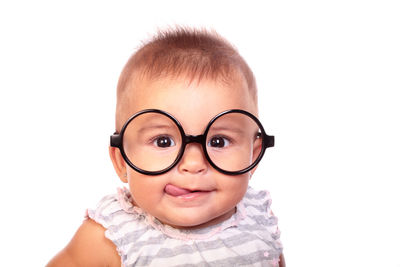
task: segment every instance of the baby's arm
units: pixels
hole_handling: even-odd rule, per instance
[[[105,229],[99,224],[90,219],[86,219],[82,224],[68,245],[61,251],[48,263],[47,267],[72,266],[70,267],[89,266],[121,266],[120,258],[113,243],[104,236]]]
[[[279,265],[279,267],[286,267],[284,256],[282,253],[280,256]]]

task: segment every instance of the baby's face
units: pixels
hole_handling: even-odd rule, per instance
[[[177,227],[183,227],[204,226],[217,223],[230,217],[235,211],[235,207],[245,194],[250,176],[250,172],[234,176],[222,174],[210,166],[203,153],[201,145],[197,143],[191,143],[186,146],[184,154],[181,160],[173,169],[161,175],[151,176],[141,174],[126,165],[127,179],[135,204],[164,223]],[[190,84],[184,79],[162,79],[157,81],[145,81],[135,85],[133,99],[130,104],[131,110],[125,113],[127,117],[141,110],[148,109],[159,109],[167,112],[174,116],[181,123],[186,135],[198,135],[203,133],[208,122],[217,114],[228,109],[242,109],[256,114],[255,104],[245,83],[240,80],[232,85],[228,85],[212,81],[205,80],[199,83],[195,82]]]

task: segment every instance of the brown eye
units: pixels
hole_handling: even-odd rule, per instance
[[[170,137],[166,136],[161,136],[157,138],[156,138],[154,142],[154,144],[158,147],[164,148],[174,146],[175,144],[175,142]]]
[[[217,137],[213,137],[209,140],[208,145],[212,147],[218,148],[222,148],[226,146],[230,143],[228,139],[221,136],[215,136]]]

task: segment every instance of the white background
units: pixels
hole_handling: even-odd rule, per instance
[[[141,41],[150,37],[157,29],[177,24],[212,27],[234,44],[255,72],[258,82],[261,119],[268,133],[276,135],[276,147],[269,150],[251,182],[254,187],[269,189],[273,198],[272,208],[278,217],[288,266],[400,266],[399,158],[400,154],[399,100],[400,78],[400,10],[398,1],[352,1],[214,1],[9,1],[0,3],[0,86],[1,146],[0,189],[2,266],[42,266],[68,242],[81,222],[86,208],[91,207],[104,195],[114,192],[115,188],[122,185],[114,172],[108,156],[108,139],[114,129],[115,87],[122,67]]]

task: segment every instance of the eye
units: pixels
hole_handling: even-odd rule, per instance
[[[158,147],[164,148],[168,147],[175,146],[175,142],[174,141],[171,137],[167,136],[160,136],[156,138],[155,138],[153,142],[154,145]]]
[[[214,137],[213,137],[209,140],[208,145],[212,147],[218,148],[222,148],[228,146],[230,143],[229,139],[221,136],[216,136]]]

